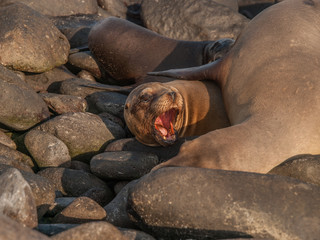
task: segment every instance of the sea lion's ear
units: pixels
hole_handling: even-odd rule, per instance
[[[124,109],[128,109],[129,107],[129,103],[126,103]]]

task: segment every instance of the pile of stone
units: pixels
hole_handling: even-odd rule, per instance
[[[236,38],[249,19],[239,13],[236,1],[216,1],[102,0],[36,0],[6,0],[0,2],[0,180],[0,239],[219,239],[246,237],[285,239],[315,239],[319,237],[320,201],[320,171],[319,156],[305,155],[290,159],[274,169],[268,174],[260,174],[189,168],[165,168],[148,174],[153,167],[177,154],[183,139],[172,147],[147,147],[137,142],[126,129],[123,117],[123,111],[126,95],[85,86],[96,81],[104,83],[114,82],[100,67],[88,48],[88,35],[92,26],[101,20],[111,16],[123,18],[171,38],[198,41],[223,38]],[[257,14],[251,8],[245,9],[245,2],[273,4],[273,1],[243,1],[241,7],[248,17]]]

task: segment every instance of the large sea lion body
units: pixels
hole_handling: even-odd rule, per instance
[[[219,87],[214,82],[198,81],[185,81],[178,80],[170,82],[162,83],[156,82],[143,84],[134,89],[129,95],[126,101],[124,112],[124,117],[127,125],[130,130],[141,143],[152,146],[161,145],[165,146],[175,143],[178,137],[198,136],[213,130],[229,126],[230,124],[227,116]]]
[[[226,128],[213,131],[187,143],[183,144],[178,155],[159,166],[191,166],[207,168],[247,171],[265,173],[291,156],[302,154],[320,154],[320,47],[319,43],[320,35],[320,0],[288,0],[277,4],[265,10],[254,18],[243,31],[232,48],[223,59],[197,68],[167,71],[159,74],[183,79],[208,79],[216,81],[221,87],[228,116],[232,126]]]
[[[120,85],[139,84],[152,81],[170,81],[166,78],[146,76],[146,72],[164,70],[171,68],[180,68],[198,66],[207,63],[223,56],[230,48],[235,41],[231,39],[222,39],[215,41],[183,41],[171,39],[163,36],[145,28],[126,20],[113,17],[109,17],[94,25],[89,34],[88,44],[89,48],[104,70],[116,81],[112,83]]]

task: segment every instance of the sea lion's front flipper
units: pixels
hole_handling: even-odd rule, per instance
[[[190,80],[217,80],[220,71],[219,71],[221,64],[221,60],[219,59],[215,61],[207,64],[195,67],[179,69],[172,69],[164,71],[155,72],[151,72],[147,73],[148,75],[155,76],[161,76],[173,78],[177,79]]]
[[[116,92],[128,95],[134,88],[133,86],[124,86],[110,85],[98,83],[94,83],[90,84],[82,84],[83,87],[95,88],[96,89],[102,89],[111,92]]]

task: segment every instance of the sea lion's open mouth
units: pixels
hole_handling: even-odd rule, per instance
[[[154,125],[156,136],[161,138],[161,142],[163,142],[167,144],[172,144],[176,141],[177,137],[177,133],[175,129],[174,128],[175,121],[178,114],[178,110],[173,108],[158,116],[155,120]]]

